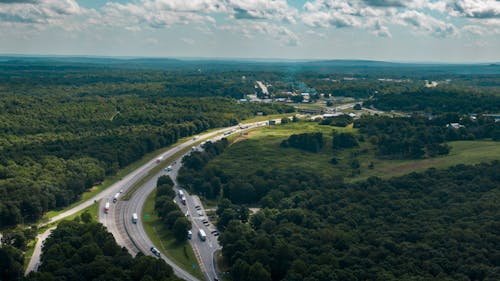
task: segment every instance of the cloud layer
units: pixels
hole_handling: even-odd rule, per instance
[[[147,29],[164,29],[179,25],[194,25],[214,31],[225,31],[238,32],[247,38],[253,34],[265,35],[287,46],[300,46],[302,34],[299,30],[309,30],[306,35],[321,34],[322,37],[339,29],[354,29],[364,31],[380,38],[392,38],[394,28],[402,28],[417,36],[429,36],[437,38],[456,37],[465,34],[477,36],[500,33],[500,1],[490,0],[355,0],[348,1],[334,0],[307,0],[300,6],[293,6],[285,0],[135,0],[125,4],[111,0],[99,8],[85,8],[76,0],[0,0],[0,29],[21,26],[39,29],[58,27],[65,29],[84,29],[90,27],[110,27],[136,31]]]

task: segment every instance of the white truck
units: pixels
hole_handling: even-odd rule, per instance
[[[120,194],[119,192],[117,193],[116,193],[113,199],[113,203],[116,203],[118,200],[118,198]]]
[[[106,202],[104,210],[104,211],[107,215],[109,212],[110,207],[110,203],[108,202]]]
[[[201,241],[205,241],[206,239],[206,234],[203,229],[199,229],[198,234],[199,237]]]
[[[137,213],[133,213],[132,216],[132,223],[136,224],[138,220],[138,216]]]

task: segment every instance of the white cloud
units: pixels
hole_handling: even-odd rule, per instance
[[[494,0],[456,0],[454,1],[450,1],[446,6],[447,8],[452,14],[460,16],[464,16],[472,18],[500,18],[500,1]]]
[[[201,8],[206,6],[200,2],[207,2],[205,1],[193,1],[197,3],[189,5],[181,4],[177,6],[174,5],[176,1],[174,1],[168,5],[164,5],[163,1],[153,1],[143,0],[141,5],[133,3],[122,4],[115,2],[108,2],[101,11],[101,14],[95,23],[101,22],[107,25],[129,27],[132,25],[145,25],[154,28],[161,28],[171,26],[177,24],[204,23],[215,23],[215,20],[210,16],[195,11],[195,8]]]
[[[434,18],[426,14],[413,10],[408,10],[397,15],[397,20],[403,25],[408,25],[414,28],[415,30],[430,34],[431,35],[437,37],[445,37],[457,34],[457,28],[453,24],[442,21]]]
[[[232,16],[237,19],[267,19],[278,20],[283,21],[289,23],[295,23],[298,13],[297,9],[294,8],[289,5],[286,0],[276,0],[272,1],[266,0],[227,0],[228,7],[232,12]]]
[[[65,18],[69,16],[83,14],[86,10],[80,7],[75,0],[50,0],[26,1],[18,0],[20,1],[0,2],[0,22],[7,23],[7,22],[21,24],[59,24]]]
[[[258,35],[263,35],[275,40],[279,41],[281,45],[286,46],[296,46],[300,45],[300,39],[295,33],[291,31],[287,28],[283,26],[261,21],[257,22],[242,22],[240,21],[233,25],[220,26],[219,29],[222,30],[238,32],[247,38],[254,38]]]

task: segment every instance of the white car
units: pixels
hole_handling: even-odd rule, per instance
[[[158,257],[161,257],[160,251],[156,248],[155,247],[151,247],[150,249],[153,254]]]

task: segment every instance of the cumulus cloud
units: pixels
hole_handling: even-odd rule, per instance
[[[0,22],[6,23],[29,24],[53,24],[60,23],[61,20],[68,16],[82,14],[86,11],[82,9],[75,0],[40,0],[36,1],[20,0],[13,1],[0,1]]]
[[[264,0],[227,0],[227,6],[232,12],[233,17],[237,19],[267,19],[280,20],[285,22],[294,23],[296,22],[296,18],[298,14],[298,10],[288,5],[287,0],[276,0],[272,1]]]
[[[391,37],[388,27],[383,23],[388,19],[392,18],[396,11],[392,6],[397,5],[396,1],[379,1],[349,1],[351,2],[336,0],[317,0],[312,2],[306,2],[304,6],[305,13],[302,16],[303,23],[310,27],[325,28],[329,27],[344,28],[362,28],[370,31],[377,36],[384,37]]]
[[[500,18],[500,1],[494,0],[459,0],[457,1],[450,1],[447,5],[448,10],[452,13],[456,15],[465,16],[471,18]]]
[[[388,7],[401,7],[405,6],[404,1],[400,0],[363,0],[366,4],[371,6]]]
[[[171,26],[177,24],[204,23],[214,23],[215,21],[212,17],[200,12],[206,8],[207,10],[214,9],[218,9],[214,1],[205,0],[184,1],[148,0],[144,0],[140,3],[131,3],[123,4],[115,2],[108,2],[102,9],[101,13],[95,23],[101,22],[107,25],[114,26],[146,25],[152,28],[161,28]]]
[[[414,28],[415,30],[430,34],[436,37],[445,37],[457,34],[457,28],[453,24],[442,21],[434,18],[426,14],[414,10],[410,10],[402,13],[397,16],[400,21],[403,25],[408,25]]]

